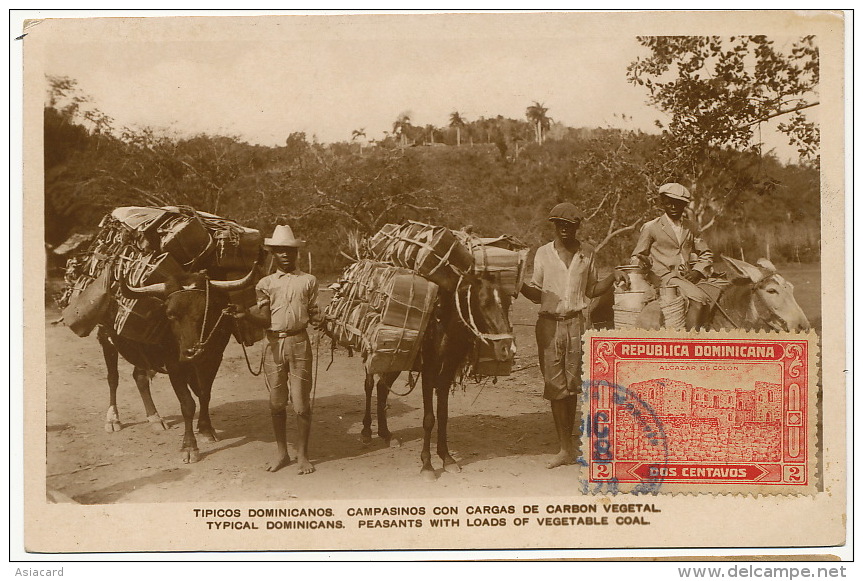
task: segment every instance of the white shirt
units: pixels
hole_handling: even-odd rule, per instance
[[[567,315],[583,310],[589,306],[589,300],[585,291],[596,283],[596,274],[593,248],[583,243],[574,255],[568,268],[558,253],[552,241],[537,250],[534,260],[534,271],[530,285],[541,290],[540,314]]]

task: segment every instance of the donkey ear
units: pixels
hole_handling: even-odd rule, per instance
[[[748,279],[753,283],[759,283],[764,277],[764,273],[757,267],[741,260],[734,259],[724,255],[722,257],[731,267],[739,277]]]
[[[777,269],[771,261],[765,258],[761,258],[755,263],[760,267],[765,269],[771,273],[776,273]]]

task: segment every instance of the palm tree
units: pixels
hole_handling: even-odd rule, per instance
[[[535,100],[533,104],[526,109],[526,118],[534,124],[536,139],[537,143],[541,145],[543,141],[543,131],[550,129],[551,118],[546,115],[548,108],[543,106],[545,105]]]
[[[352,131],[352,141],[356,141],[360,138],[365,138],[366,134],[364,128],[359,128],[361,129],[356,129]],[[359,144],[359,152],[362,157],[363,145],[361,141]]]
[[[410,112],[401,112],[393,124],[393,135],[400,135],[400,140],[402,147],[406,147],[407,143],[407,133],[411,126],[410,121]]]
[[[455,127],[457,132],[457,146],[460,146],[461,142],[461,128],[466,126],[466,124],[464,120],[461,116],[458,111],[453,111],[450,116],[450,120],[449,127]]]
[[[426,129],[430,138],[430,143],[433,144],[435,143],[434,137],[435,129],[434,125],[430,124],[427,124],[425,129]]]

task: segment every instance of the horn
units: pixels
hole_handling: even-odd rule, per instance
[[[215,280],[209,280],[209,284],[214,288],[224,291],[233,291],[242,289],[250,285],[253,280],[257,270],[257,263],[255,263],[249,273],[241,279],[227,281]]]
[[[132,293],[150,296],[163,297],[167,291],[167,284],[163,282],[137,287],[128,285],[124,277],[120,276],[119,280],[122,288]]]
[[[757,284],[759,282],[764,278],[764,274],[761,269],[744,261],[735,259],[728,256],[722,255],[722,257],[738,274],[748,279]]]

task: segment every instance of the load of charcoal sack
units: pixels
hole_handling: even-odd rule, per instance
[[[410,221],[402,225],[388,224],[362,244],[360,259],[347,267],[340,279],[339,287],[325,312],[335,338],[342,345],[363,353],[367,373],[378,373],[414,370],[423,335],[441,289],[454,293],[461,277],[468,272],[492,274],[505,291],[515,296],[518,292],[523,275],[526,252],[524,245],[509,237],[490,239],[479,238],[465,232],[454,232],[446,228]],[[471,365],[477,375],[508,375],[512,363],[489,361],[489,345],[481,344],[471,356]]]
[[[88,336],[97,324],[110,322],[118,335],[134,341],[150,344],[159,342],[167,325],[160,300],[152,297],[129,298],[120,293],[117,281],[122,276],[129,285],[138,286],[160,283],[190,272],[205,270],[215,279],[236,279],[246,275],[258,260],[262,241],[259,231],[245,227],[233,221],[189,208],[188,207],[118,207],[101,220],[96,238],[87,250],[71,258],[66,265],[64,292],[58,300],[65,324],[80,337]],[[245,323],[234,332],[238,339],[249,346],[262,337],[262,333]],[[231,302],[249,307],[256,302],[254,287],[231,293]]]

